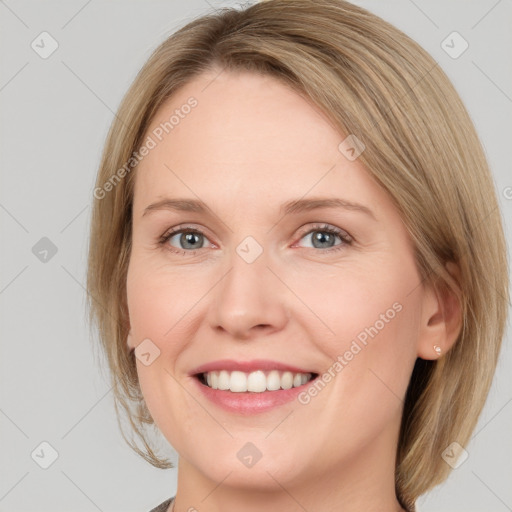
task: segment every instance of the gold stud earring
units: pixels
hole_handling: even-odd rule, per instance
[[[434,345],[434,349],[437,354],[437,355],[441,355],[442,350],[440,346],[436,345]]]

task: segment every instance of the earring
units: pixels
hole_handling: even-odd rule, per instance
[[[441,355],[442,350],[440,346],[436,345],[434,345],[434,349],[437,354],[437,355]]]

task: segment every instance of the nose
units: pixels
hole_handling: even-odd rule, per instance
[[[223,278],[214,289],[209,309],[209,321],[212,328],[217,331],[227,333],[232,337],[241,340],[247,340],[258,336],[271,334],[284,328],[289,318],[286,299],[286,287],[267,266],[266,252],[262,253],[254,262],[248,263],[235,252],[231,261],[231,266]]]

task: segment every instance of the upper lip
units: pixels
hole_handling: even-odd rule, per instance
[[[258,370],[272,370],[289,371],[293,373],[316,373],[309,370],[297,367],[276,361],[262,359],[258,359],[247,361],[237,361],[229,359],[222,359],[203,364],[190,372],[190,375],[194,375],[214,371],[224,370],[231,371],[240,371],[248,373]]]

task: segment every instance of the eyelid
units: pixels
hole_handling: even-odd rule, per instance
[[[324,223],[311,223],[303,228],[305,229],[300,228],[298,239],[291,247],[296,247],[302,238],[314,232],[327,232],[338,237],[342,242],[331,247],[324,248],[306,247],[302,247],[305,249],[309,249],[309,251],[313,251],[315,255],[324,256],[326,257],[338,254],[353,246],[355,242],[355,240],[350,233],[343,229],[328,223],[322,222]]]
[[[317,231],[326,231],[331,232],[337,235],[341,238],[351,242],[355,240],[354,239],[349,232],[343,229],[325,222],[309,223],[303,227],[299,228],[298,236],[299,240],[306,235],[312,232]]]
[[[341,239],[342,243],[329,248],[322,249],[316,248],[307,248],[322,253],[329,253],[335,251],[344,249],[345,247],[353,244],[355,240],[350,233],[343,229],[325,222],[313,222],[305,225],[300,228],[297,237],[297,241],[292,244],[293,248],[303,237],[316,231],[320,231],[328,232],[337,236]],[[159,239],[159,245],[164,245],[174,236],[180,233],[186,232],[199,234],[205,237],[211,244],[217,246],[211,241],[206,228],[200,227],[194,227],[190,224],[180,224],[166,231]],[[167,249],[172,252],[177,253],[192,255],[205,248],[186,250],[171,246]]]
[[[217,245],[212,242],[211,241],[206,228],[200,227],[194,227],[190,224],[180,224],[169,229],[159,238],[159,243],[163,244],[169,241],[169,239],[177,234],[184,232],[190,232],[199,234],[204,236],[212,245]],[[187,253],[194,253],[201,249],[186,250]],[[179,251],[186,251],[182,249],[174,248]]]

